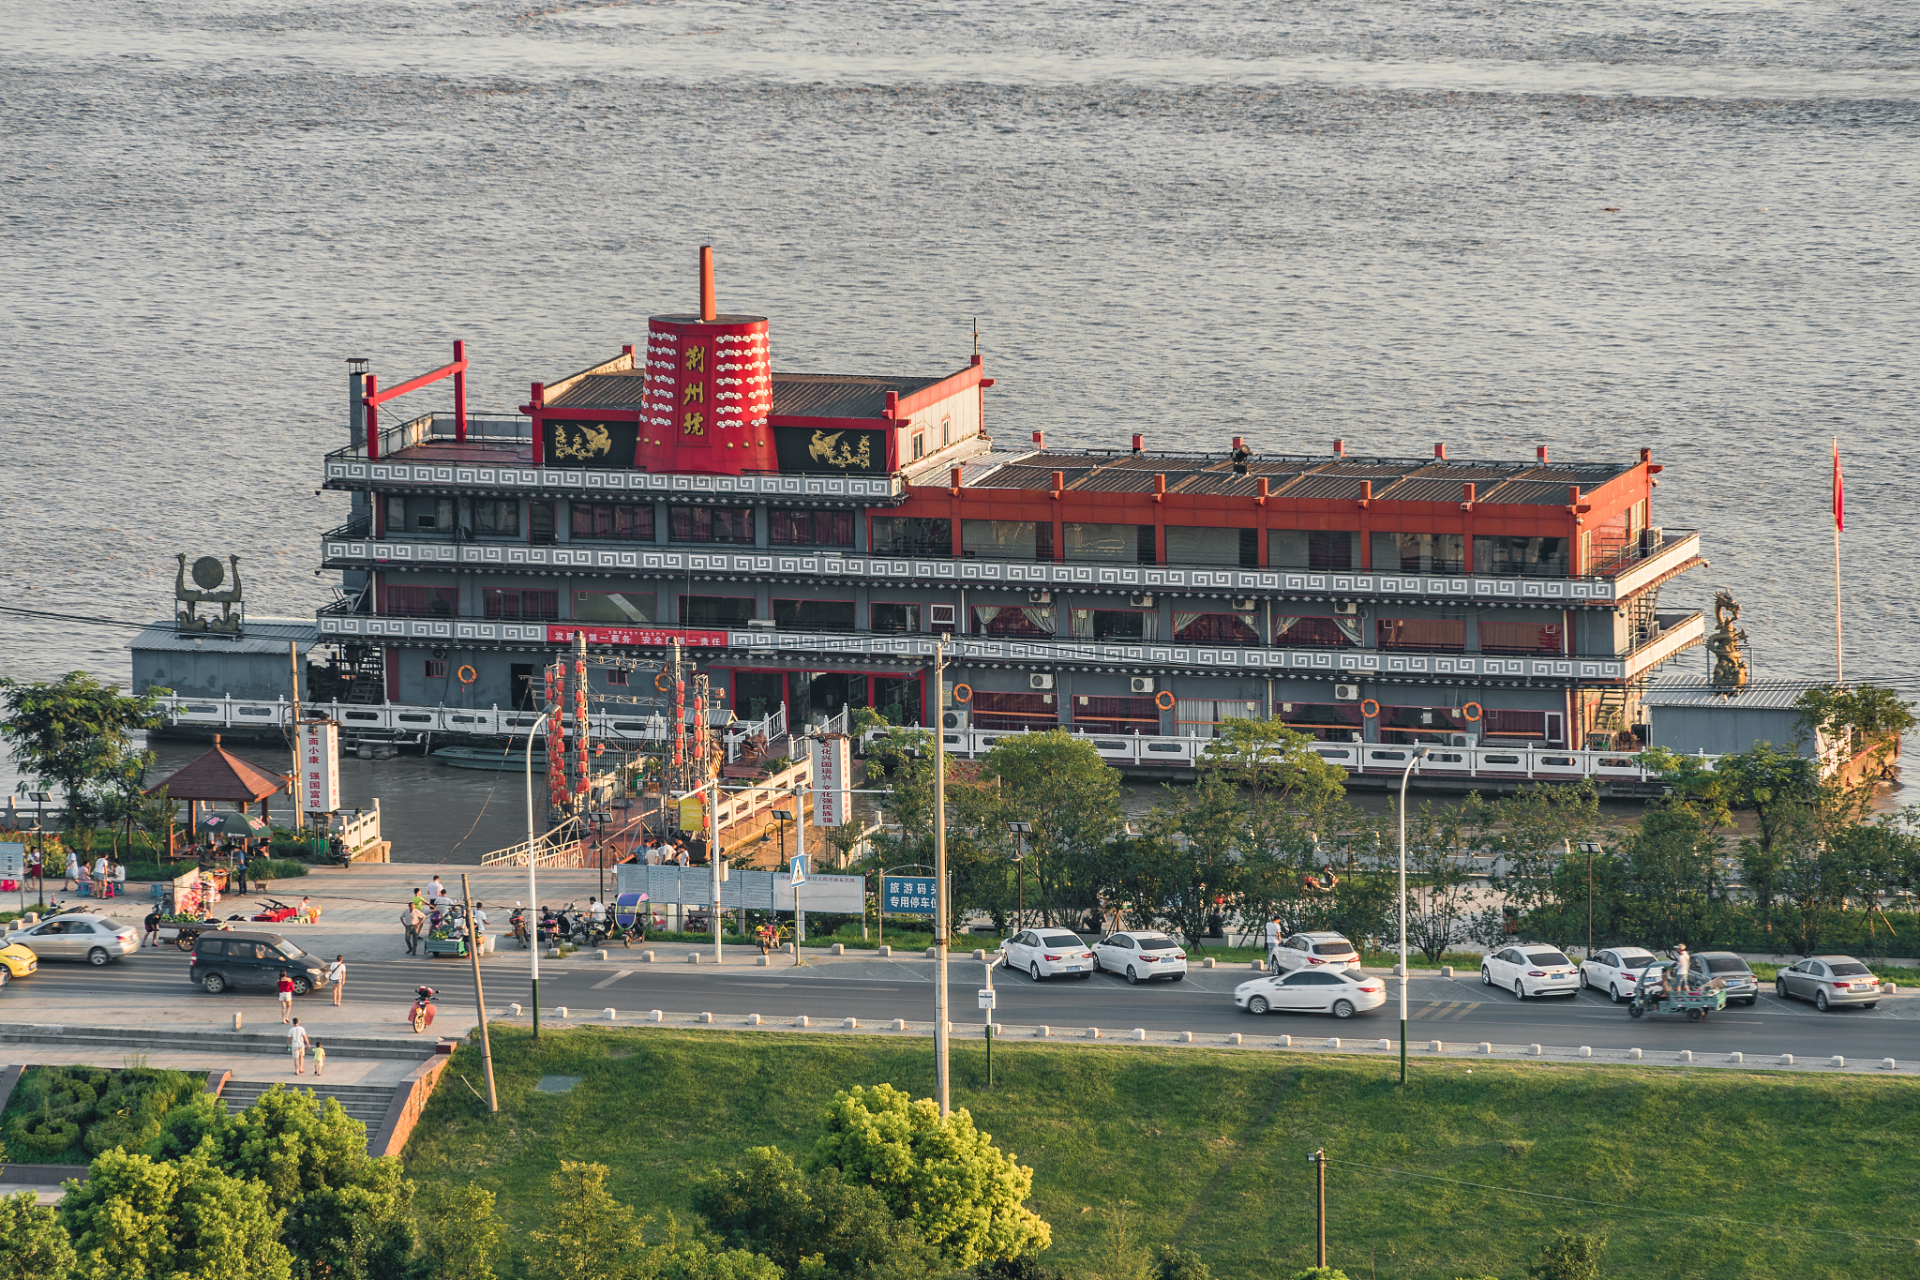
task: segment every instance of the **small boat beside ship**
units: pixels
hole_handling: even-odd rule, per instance
[[[523,771],[528,767],[527,752],[523,749],[518,750],[467,746],[452,746],[434,749],[428,757],[434,761],[451,767],[476,770]],[[546,769],[545,751],[535,751],[531,765],[536,772]]]

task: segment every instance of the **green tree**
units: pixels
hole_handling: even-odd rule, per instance
[[[494,1264],[506,1237],[506,1226],[497,1214],[494,1193],[471,1183],[454,1186],[440,1186],[416,1199],[416,1227],[424,1263],[424,1280],[495,1280]]]
[[[1120,870],[1117,888],[1131,905],[1128,912],[1134,927],[1149,927],[1165,921],[1195,949],[1203,948],[1208,919],[1217,909],[1235,914],[1243,896],[1248,855],[1244,809],[1238,787],[1216,773],[1206,773],[1192,787],[1168,790],[1168,796],[1144,819],[1142,836],[1118,843]],[[1226,899],[1218,909],[1215,897]]]
[[[1785,853],[1819,804],[1821,783],[1815,761],[1795,753],[1777,751],[1767,742],[1756,743],[1746,751],[1716,759],[1714,773],[1721,780],[1722,792],[1729,806],[1754,812],[1755,834],[1738,842],[1743,881],[1752,897],[1754,912],[1766,929],[1771,930],[1774,901]]]
[[[0,1199],[0,1280],[64,1280],[76,1262],[76,1255],[67,1229],[61,1223],[58,1210],[52,1206],[38,1206],[33,1192],[23,1191]]]
[[[1296,1271],[1289,1280],[1349,1280],[1348,1274],[1337,1268],[1316,1266]]]
[[[605,1186],[609,1171],[605,1165],[563,1160],[549,1183],[553,1194],[544,1216],[545,1227],[528,1232],[532,1245],[524,1261],[528,1272],[538,1280],[636,1280],[647,1275],[647,1257],[642,1224],[630,1207],[614,1199]]]
[[[1637,826],[1615,842],[1624,872],[1622,888],[1626,901],[1626,926],[1647,945],[1661,950],[1686,941],[1697,946],[1709,935],[1716,902],[1724,894],[1723,843],[1697,808],[1683,800],[1671,799],[1650,804]]]
[[[1153,1263],[1152,1280],[1213,1280],[1211,1271],[1198,1254],[1169,1245],[1163,1245],[1156,1254]]]
[[[95,1157],[85,1183],[70,1183],[60,1211],[79,1259],[71,1275],[89,1280],[291,1280],[293,1257],[279,1239],[282,1214],[257,1183],[227,1174],[198,1155],[173,1163],[114,1149]]]
[[[1464,806],[1423,804],[1408,816],[1406,831],[1408,899],[1406,928],[1409,947],[1418,950],[1430,963],[1438,961],[1453,944],[1462,940],[1477,901],[1471,871],[1463,854],[1468,847]],[[1384,870],[1394,878],[1397,897],[1398,829],[1388,830],[1384,821],[1377,829]]]
[[[153,696],[124,697],[116,686],[102,684],[83,671],[74,671],[57,682],[23,682],[0,677],[0,735],[22,771],[42,789],[58,789],[63,795],[65,826],[72,828],[87,808],[89,787],[124,775],[142,760],[132,749],[132,732],[157,725]]]
[[[1004,821],[1028,821],[1032,829],[1026,843],[1045,924],[1055,923],[1056,909],[1093,906],[1099,893],[1118,882],[1111,849],[1123,826],[1120,775],[1086,739],[1057,730],[1034,734],[1011,734],[999,739],[978,763],[981,779],[999,781],[1001,805],[988,821],[1002,824],[994,839],[1004,842]]]
[[[1343,801],[1346,771],[1316,753],[1317,740],[1288,727],[1278,717],[1264,720],[1230,719],[1223,721],[1197,763],[1202,772],[1215,772],[1246,791],[1256,830],[1263,824],[1270,808],[1311,817]]]
[[[1797,701],[1798,722],[1804,736],[1838,744],[1849,756],[1865,751],[1874,751],[1883,764],[1896,751],[1899,737],[1919,727],[1912,704],[1890,689],[1871,685],[1848,687],[1826,686],[1807,690]]]
[[[740,1167],[710,1177],[694,1188],[694,1206],[733,1248],[763,1255],[788,1276],[799,1276],[803,1271],[826,1280],[916,1280],[945,1270],[938,1254],[910,1223],[897,1219],[882,1195],[871,1186],[849,1184],[838,1169],[823,1168],[803,1173],[785,1153],[770,1147],[750,1149]]]
[[[1580,860],[1578,879],[1569,874],[1571,848],[1599,827],[1598,789],[1591,779],[1576,784],[1525,787],[1514,795],[1490,801],[1470,796],[1468,811],[1474,846],[1498,859],[1489,882],[1527,934],[1563,947],[1585,930],[1584,858]],[[1506,940],[1506,925],[1501,912],[1482,912],[1476,919],[1474,930],[1477,939],[1491,946]]]
[[[979,1132],[964,1108],[942,1118],[931,1099],[914,1100],[888,1084],[856,1088],[837,1093],[825,1116],[826,1130],[815,1147],[811,1167],[837,1169],[851,1182],[877,1189],[896,1218],[911,1222],[927,1242],[943,1252],[950,1266],[969,1267],[983,1259],[1010,1258],[1043,1251],[1051,1242],[1050,1227],[1024,1203],[1031,1193],[1033,1171],[994,1147],[990,1135]]]
[[[1544,1246],[1540,1257],[1528,1270],[1529,1280],[1598,1280],[1601,1275],[1601,1259],[1606,1246],[1605,1237],[1562,1231]]]

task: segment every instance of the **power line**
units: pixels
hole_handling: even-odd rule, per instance
[[[0,614],[79,623],[90,625],[134,627],[140,629],[165,624],[151,620],[140,621],[28,609],[12,606],[0,606]]]

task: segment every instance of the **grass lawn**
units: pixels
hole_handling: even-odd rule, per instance
[[[1204,1050],[1077,1048],[1004,1041],[995,1046],[996,1090],[985,1091],[983,1045],[956,1043],[954,1103],[1035,1172],[1033,1204],[1055,1231],[1049,1261],[1075,1272],[1115,1273],[1106,1226],[1122,1201],[1141,1247],[1173,1242],[1201,1253],[1221,1280],[1265,1280],[1311,1264],[1314,1222],[1310,1151],[1329,1151],[1329,1260],[1353,1276],[1441,1280],[1483,1274],[1517,1280],[1551,1231],[1568,1227],[1609,1237],[1607,1276],[1802,1280],[1920,1276],[1920,1207],[1909,1193],[1920,1166],[1920,1116],[1910,1081],[1519,1063],[1416,1062],[1404,1093],[1389,1062]],[[932,1092],[930,1040],[603,1028],[550,1032],[536,1045],[524,1029],[492,1030],[502,1114],[486,1117],[478,1045],[464,1042],[410,1144],[406,1164],[419,1181],[479,1181],[518,1229],[537,1224],[559,1159],[595,1159],[612,1167],[611,1190],[657,1219],[689,1214],[689,1183],[753,1145],[776,1145],[804,1158],[833,1092],[853,1084],[889,1082],[922,1097]],[[546,1074],[579,1077],[570,1093],[538,1093],[533,1086]]]

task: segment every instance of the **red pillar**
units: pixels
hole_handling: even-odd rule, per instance
[[[453,376],[454,388],[454,407],[456,422],[456,439],[463,442],[466,438],[467,430],[467,415],[465,373],[463,368],[456,371]],[[456,339],[453,344],[455,364],[465,364],[464,342]]]
[[[377,375],[369,373],[365,380],[366,434],[367,456],[368,460],[376,460],[379,456],[380,439],[378,421],[377,388]]]

